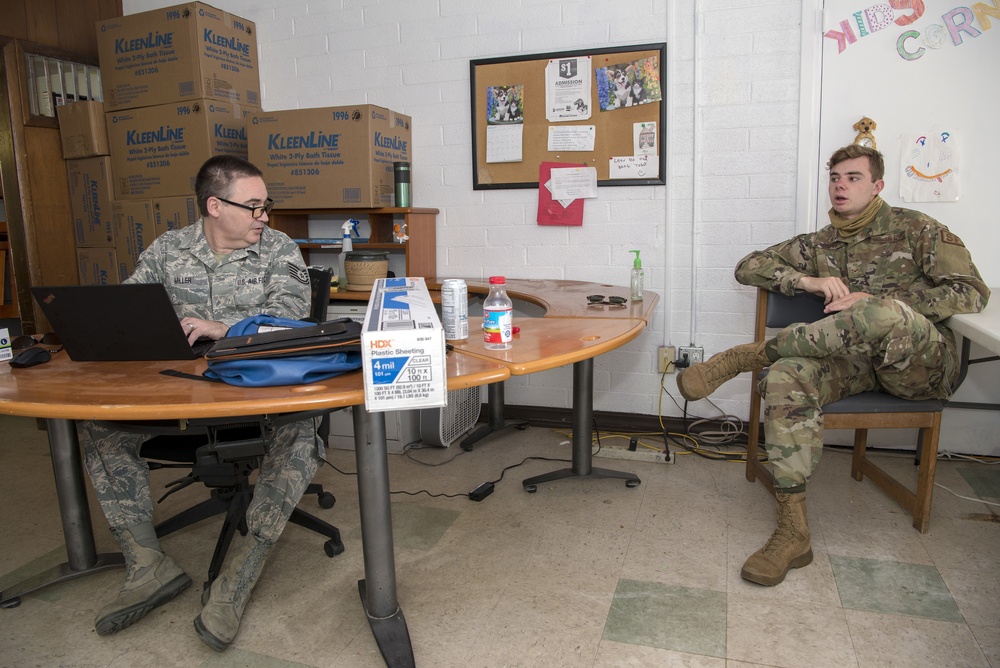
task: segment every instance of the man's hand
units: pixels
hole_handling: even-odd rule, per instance
[[[850,295],[850,290],[844,281],[838,277],[816,277],[802,276],[799,280],[796,287],[810,293],[824,297],[824,304],[829,305],[834,301]]]
[[[796,287],[805,291],[822,296],[825,304],[824,312],[829,313],[838,312],[848,308],[861,299],[872,296],[868,293],[860,292],[851,292],[843,279],[836,277],[812,277],[804,276],[799,279]]]
[[[228,328],[224,323],[216,321],[209,321],[190,317],[186,317],[181,319],[181,324],[187,336],[189,344],[192,345],[200,338],[208,338],[213,340],[217,340],[222,338],[227,334]]]

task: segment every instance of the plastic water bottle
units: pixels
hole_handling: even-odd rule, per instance
[[[490,292],[483,304],[484,314],[484,344],[486,349],[493,350],[506,350],[511,348],[513,326],[512,321],[513,304],[506,292],[505,276],[493,276],[489,278]]]

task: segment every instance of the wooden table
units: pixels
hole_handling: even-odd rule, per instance
[[[587,295],[628,296],[628,287],[572,281],[507,279],[507,293],[514,299],[522,299],[545,308],[544,318],[515,318],[515,326],[520,327],[520,333],[515,335],[511,349],[498,351],[485,349],[481,338],[482,318],[469,318],[469,340],[451,343],[464,354],[497,361],[505,365],[512,375],[524,375],[573,364],[573,407],[572,466],[521,481],[525,491],[534,492],[541,483],[568,478],[622,478],[630,488],[642,482],[634,474],[592,467],[593,411],[593,360],[596,356],[617,348],[635,339],[645,327],[658,301],[658,294],[646,291],[643,300],[636,302],[630,300],[624,305],[596,305],[588,303]],[[503,418],[503,383],[489,384],[489,419],[486,425],[463,441],[462,446],[468,450],[475,441],[510,425]],[[488,283],[467,280],[470,292],[488,294]]]
[[[59,352],[50,363],[26,369],[12,369],[0,375],[0,413],[46,419],[68,558],[68,562],[0,595],[4,602],[43,586],[122,564],[121,555],[96,553],[74,420],[166,420],[304,412],[354,406],[354,428],[365,576],[358,584],[374,636],[388,665],[413,665],[412,646],[396,594],[384,415],[365,411],[361,373],[353,373],[310,385],[251,389],[160,375],[163,368],[199,375],[206,367],[205,360],[157,362],[72,362]],[[573,467],[523,480],[524,489],[532,492],[540,482],[570,477],[622,477],[630,487],[641,482],[632,474],[592,468],[593,358],[633,340],[643,331],[659,297],[646,291],[644,300],[622,306],[595,306],[587,304],[586,295],[629,295],[624,287],[576,281],[536,281],[511,279],[508,283],[509,296],[537,304],[547,311],[542,318],[519,318],[514,324],[521,328],[510,351],[486,351],[480,337],[481,319],[470,319],[470,340],[456,344],[447,357],[449,391],[488,384],[491,432],[503,427],[503,381],[513,375],[522,375],[573,364]],[[470,292],[488,292],[488,283],[469,281]]]
[[[50,363],[26,369],[5,369],[0,376],[0,413],[46,419],[68,561],[0,594],[4,608],[19,604],[19,596],[48,585],[124,564],[121,554],[97,554],[74,420],[165,420],[305,412],[353,406],[356,456],[365,578],[359,581],[359,590],[372,630],[388,665],[413,665],[412,645],[396,595],[384,414],[366,412],[360,371],[309,385],[266,388],[244,388],[161,375],[163,368],[199,375],[206,367],[206,360],[145,362],[71,362],[64,353],[56,353]],[[447,356],[448,390],[456,390],[505,380],[510,374],[504,365],[471,356],[452,354]]]

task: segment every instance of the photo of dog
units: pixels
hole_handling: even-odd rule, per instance
[[[519,85],[510,86],[492,86],[487,89],[487,123],[523,123],[523,86]]]
[[[614,108],[622,108],[631,105],[631,90],[634,79],[634,70],[632,65],[614,67],[612,78],[614,102]]]
[[[575,101],[574,106],[575,109],[580,115],[584,115],[588,113],[589,106],[581,97]]]
[[[662,98],[659,79],[658,58],[652,57],[594,69],[596,79],[598,100],[601,111],[611,111],[658,101]]]

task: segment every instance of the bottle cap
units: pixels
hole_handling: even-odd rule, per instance
[[[634,268],[642,268],[641,260],[639,256],[640,252],[639,250],[630,250],[630,252],[635,254],[634,264]]]
[[[497,284],[505,284],[505,276],[491,276],[489,279],[489,283],[492,285]]]

